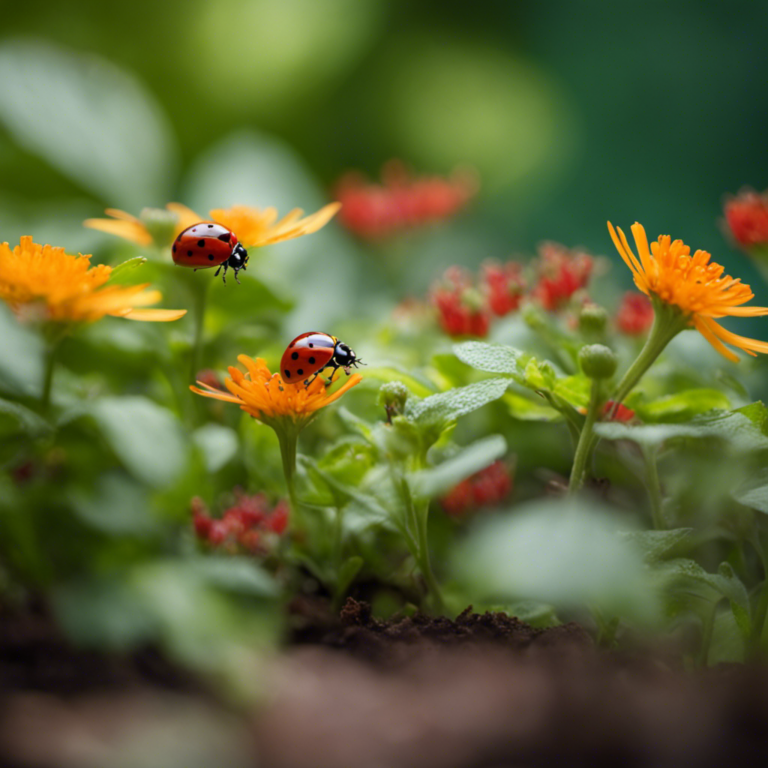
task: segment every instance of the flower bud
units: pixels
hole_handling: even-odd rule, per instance
[[[161,248],[169,246],[174,238],[178,221],[178,216],[173,212],[162,209],[148,207],[143,209],[140,214],[140,220],[152,238],[153,242],[157,247]]]
[[[582,307],[578,320],[579,324],[579,329],[585,337],[597,339],[603,337],[607,325],[608,315],[604,308],[595,304],[587,304]]]
[[[582,369],[585,375],[592,379],[607,379],[613,376],[617,367],[617,359],[615,353],[606,346],[598,344],[584,346],[579,353],[579,361]]]
[[[384,407],[387,413],[389,422],[394,416],[402,414],[408,397],[410,393],[406,385],[398,381],[394,381],[383,384],[379,390],[378,399],[378,405]]]

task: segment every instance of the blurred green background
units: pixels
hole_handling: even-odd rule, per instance
[[[765,138],[768,88],[768,2],[486,2],[473,5],[391,0],[197,0],[119,4],[30,0],[22,4],[4,2],[0,50],[0,238],[13,242],[23,233],[101,255],[114,241],[81,229],[80,221],[112,205],[133,211],[177,199],[203,210],[236,202],[312,208],[331,196],[331,185],[345,169],[358,168],[374,175],[388,158],[399,157],[421,172],[446,172],[462,161],[478,167],[484,187],[472,211],[422,246],[423,259],[413,268],[409,289],[421,292],[440,266],[529,251],[543,238],[614,255],[604,226],[607,218],[626,227],[639,219],[651,233],[669,232],[709,251],[755,286],[759,303],[768,302],[768,293],[747,261],[729,246],[717,227],[723,194],[747,185],[768,187],[768,155]],[[302,264],[300,253],[320,253],[336,271],[345,271],[344,290],[355,294],[362,259],[352,240],[341,242],[338,231],[301,244],[286,244],[280,258]],[[308,282],[305,293],[318,285],[316,271],[294,270]],[[619,280],[629,285],[629,273],[615,269]]]

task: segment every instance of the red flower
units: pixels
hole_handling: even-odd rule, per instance
[[[508,497],[513,487],[513,480],[510,470],[504,462],[497,461],[456,485],[445,496],[440,499],[440,503],[446,513],[451,517],[458,518],[464,517],[469,511],[498,504]]]
[[[502,317],[518,309],[524,295],[526,284],[523,274],[523,267],[519,262],[510,261],[503,265],[493,262],[487,262],[482,267],[482,280],[490,309],[496,315]]]
[[[490,324],[490,313],[486,306],[482,293],[475,287],[471,275],[461,268],[454,266],[445,271],[443,278],[432,288],[430,299],[438,311],[440,325],[446,333],[453,337],[468,336],[484,337],[488,335]]]
[[[557,311],[567,304],[573,295],[588,284],[594,265],[593,258],[584,251],[572,250],[556,243],[548,242],[539,246],[539,258],[535,266],[538,276],[538,281],[532,293],[548,311]]]
[[[404,165],[399,161],[393,160],[384,166],[382,173],[383,184],[369,183],[361,174],[353,173],[345,175],[337,184],[335,195],[342,204],[339,219],[343,225],[362,238],[377,239],[401,230],[415,227],[447,219],[464,206],[477,190],[477,183],[473,175],[467,172],[456,172],[448,179],[436,176],[410,177]]]
[[[616,317],[616,323],[619,330],[625,334],[633,336],[643,335],[649,331],[654,319],[654,312],[650,300],[643,294],[629,290],[624,295]]]
[[[604,405],[602,413],[603,417],[610,421],[626,423],[632,421],[635,416],[635,412],[621,403],[617,405],[614,401],[609,400]]]
[[[236,490],[236,503],[223,512],[221,518],[212,518],[201,499],[196,497],[192,502],[193,522],[195,533],[198,539],[216,548],[222,548],[232,552],[243,551],[254,554],[267,555],[273,547],[275,537],[285,533],[288,521],[288,504],[281,499],[271,510],[267,497],[263,494],[248,495]]]
[[[728,226],[735,242],[747,250],[755,246],[763,246],[768,245],[768,191],[761,194],[749,189],[744,189],[735,197],[730,198],[726,201],[724,211]]]

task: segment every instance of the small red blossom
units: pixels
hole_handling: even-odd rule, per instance
[[[243,551],[255,554],[266,555],[274,548],[275,536],[280,536],[285,532],[288,522],[288,504],[282,499],[273,508],[264,494],[248,495],[236,490],[235,504],[225,510],[220,518],[211,517],[203,501],[196,497],[192,502],[193,525],[197,539],[217,548],[222,548],[232,552]]]
[[[430,296],[431,301],[438,311],[440,325],[447,334],[453,337],[472,336],[483,338],[488,335],[491,317],[482,294],[475,285],[472,276],[462,268],[454,266],[447,269],[441,280],[433,286]]]
[[[334,193],[342,205],[339,221],[351,231],[365,239],[380,239],[395,232],[445,220],[455,214],[477,193],[477,180],[469,171],[457,171],[449,178],[434,176],[411,177],[402,162],[393,159],[382,170],[382,184],[371,183],[358,173],[350,173],[340,179]]]
[[[654,319],[654,311],[650,300],[643,294],[629,290],[624,295],[616,317],[616,324],[619,330],[626,335],[637,336],[646,334],[650,329]]]
[[[523,298],[526,288],[526,281],[524,277],[522,263],[511,261],[503,265],[495,262],[486,262],[482,267],[482,282],[491,311],[497,316],[502,317],[518,309]]]
[[[564,307],[578,290],[586,287],[592,274],[594,263],[593,257],[583,251],[569,249],[557,243],[545,242],[539,248],[539,257],[535,265],[538,281],[533,290],[533,294],[547,311],[556,311]]]
[[[620,403],[618,405],[613,401],[609,400],[605,404],[603,408],[602,414],[605,420],[626,423],[632,421],[635,417],[635,411]]]
[[[732,237],[737,244],[747,250],[756,246],[768,246],[768,191],[761,194],[749,189],[743,189],[737,196],[727,199],[724,208],[725,218]]]
[[[507,465],[502,461],[497,461],[456,485],[444,496],[440,499],[440,503],[446,514],[457,519],[466,516],[468,512],[498,504],[508,498],[513,486],[513,477]]]

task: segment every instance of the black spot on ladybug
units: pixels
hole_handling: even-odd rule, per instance
[[[209,227],[207,228],[213,228],[213,226],[215,225],[211,224],[206,225]]]
[[[203,248],[205,244],[205,241],[202,239],[197,242],[198,247]]]
[[[208,254],[208,257],[210,261],[213,261],[215,258],[216,257],[212,254]]]
[[[291,377],[291,374],[289,370],[287,369],[286,368],[284,372],[287,379]]]
[[[193,253],[192,251],[187,251],[187,256],[190,257],[194,254]]]
[[[174,243],[172,250],[175,253],[177,251],[177,247]]]
[[[293,352],[291,356],[292,360],[296,360],[300,357],[299,356],[298,352]]]
[[[230,235],[226,233],[218,236],[218,239],[224,242],[228,243],[230,239]]]
[[[297,373],[300,375],[303,375],[303,369],[298,369]]]
[[[309,348],[313,348],[314,346],[314,344],[313,343],[309,343]]]
[[[309,359],[309,363],[312,365],[316,364],[314,363],[316,362],[314,357],[310,357]]]

